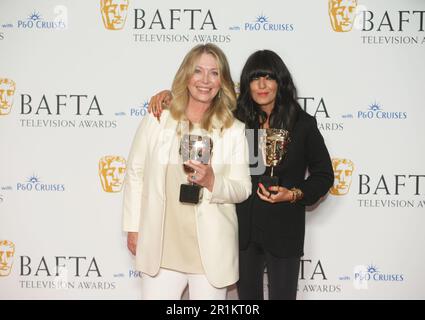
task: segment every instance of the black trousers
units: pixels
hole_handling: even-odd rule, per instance
[[[237,285],[238,291],[239,299],[244,300],[264,300],[264,293],[263,280],[265,267],[267,268],[269,300],[295,300],[296,298],[300,261],[300,257],[292,258],[278,258],[265,251],[260,244],[255,243],[251,243],[248,248],[244,250],[240,250],[239,261],[239,265],[240,277]]]

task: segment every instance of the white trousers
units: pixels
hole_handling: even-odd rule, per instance
[[[156,276],[152,277],[143,273],[141,280],[142,290],[142,300],[180,300],[187,285],[189,286],[189,300],[226,300],[227,287],[223,288],[217,288],[211,285],[204,274],[190,274],[161,268]]]

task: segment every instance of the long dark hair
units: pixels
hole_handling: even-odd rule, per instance
[[[255,77],[268,76],[277,81],[278,86],[275,104],[270,116],[269,123],[271,128],[285,129],[289,131],[293,129],[299,113],[302,109],[297,101],[297,91],[292,79],[290,72],[280,57],[275,52],[268,50],[259,50],[250,55],[242,70],[240,82],[240,94],[237,101],[237,108],[235,112],[235,117],[246,124],[246,128],[260,128],[267,118],[266,114],[251,97],[250,90],[250,83]]]

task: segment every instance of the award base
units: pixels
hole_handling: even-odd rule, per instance
[[[179,201],[183,203],[198,204],[202,194],[201,193],[201,186],[197,185],[183,184],[181,184],[180,189]]]
[[[265,176],[265,175],[260,177],[259,182],[268,190],[269,187],[274,186],[278,186],[279,184],[279,177],[277,176]],[[275,191],[271,191],[272,194],[276,194],[277,192]]]

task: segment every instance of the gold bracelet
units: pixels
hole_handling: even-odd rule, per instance
[[[293,199],[289,202],[291,203],[294,203],[300,200],[304,197],[304,193],[299,189],[294,187],[289,190],[292,191],[293,195]]]

